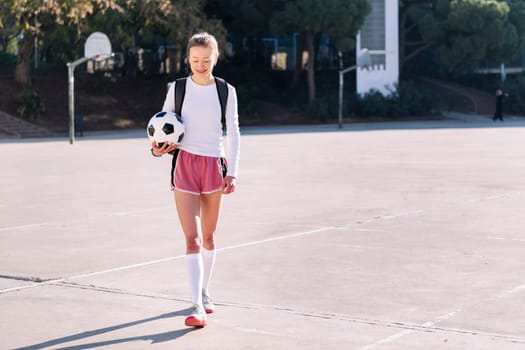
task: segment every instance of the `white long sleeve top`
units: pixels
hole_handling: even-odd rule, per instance
[[[178,148],[193,154],[216,157],[226,157],[228,164],[227,176],[237,177],[240,149],[240,137],[236,91],[234,87],[228,84],[228,95],[226,112],[225,116],[226,120],[227,135],[226,140],[222,133],[221,116],[221,108],[216,83],[204,86],[196,83],[189,77],[186,83],[186,89],[181,111],[181,116],[185,129],[184,137]],[[173,82],[168,90],[162,110],[174,112],[175,108],[174,94],[175,88],[175,82]]]

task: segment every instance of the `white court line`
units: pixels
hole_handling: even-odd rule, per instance
[[[335,227],[329,226],[331,227],[325,227],[301,232],[292,234],[278,236],[260,240],[249,242],[239,244],[221,248],[217,249],[217,252],[224,251],[241,248],[272,242],[286,239],[299,237],[313,234],[326,231],[339,229],[339,227]]]
[[[156,260],[128,265],[123,266],[104,270],[88,273],[83,274],[63,279],[64,281],[69,280],[74,280],[89,277],[120,271],[147,266],[157,264],[163,263],[184,258],[186,255],[177,255],[179,256],[170,257]]]
[[[111,212],[103,213],[99,215],[95,215],[81,218],[82,219],[67,221],[69,222],[65,223],[71,225],[76,223],[83,222],[95,219],[100,216],[121,216],[134,215],[146,213],[149,213],[153,211],[168,209],[172,209],[172,206],[164,206],[160,207],[129,211]],[[37,223],[4,227],[0,227],[0,232],[5,231],[22,229],[41,226],[52,225],[60,225],[64,224],[64,220],[60,221],[53,221]]]
[[[379,340],[373,343],[360,348],[358,350],[370,350],[376,348],[377,346],[393,342],[393,341],[405,336],[409,335],[417,331],[417,329],[406,329],[385,338]],[[448,319],[456,315],[459,310],[454,311],[438,317],[433,321],[429,321],[419,326],[425,328],[429,328],[434,326],[441,321]]]
[[[42,222],[44,223],[39,223],[22,225],[6,227],[0,228],[0,232],[5,231],[11,230],[15,230],[28,228],[42,226],[48,225],[53,223],[51,222]]]
[[[414,210],[392,215],[376,216],[372,218],[364,220],[357,220],[351,223],[341,226],[328,226],[296,233],[283,235],[255,241],[243,243],[217,249],[218,252],[247,247],[286,239],[295,238],[327,231],[349,229],[355,226],[359,226],[386,220],[391,220],[403,217],[421,214],[426,212],[423,210]],[[170,261],[182,258],[184,255],[170,257],[146,262],[133,264],[84,274],[42,282],[0,290],[0,294],[31,288],[58,283],[64,282],[68,280],[74,280],[114,272],[137,268]],[[153,208],[149,208],[141,211],[133,211],[133,213],[148,212]],[[163,210],[166,206],[158,207]],[[118,215],[123,215],[118,212],[114,212]],[[108,213],[104,215],[112,215],[112,213]]]
[[[171,257],[139,263],[122,266],[104,270],[63,278],[50,280],[42,282],[35,282],[31,284],[0,290],[0,294],[47,285],[53,284],[95,276],[114,272],[127,270],[171,261],[184,258],[186,255],[180,255]],[[224,251],[262,244],[280,240],[299,237],[326,231],[337,229],[336,227],[325,227],[317,229],[305,231],[292,234],[278,236],[276,237],[239,244],[217,249],[217,252]]]
[[[502,199],[525,196],[525,192],[521,191],[516,192],[510,192],[491,195],[479,198],[475,198],[459,202],[449,203],[449,206],[455,206],[476,203],[498,199]],[[378,216],[362,221],[355,221],[354,223],[347,225],[366,224],[380,220],[396,219],[400,217],[423,213],[426,212],[422,210],[415,210],[393,215]],[[102,214],[102,216],[121,216],[132,215],[151,212],[151,211],[168,209],[172,206],[163,206],[159,207],[138,210],[115,212],[110,212]],[[59,224],[63,224],[63,221],[49,221],[51,222],[33,223],[35,224],[22,225],[7,227],[0,227],[0,232],[3,231],[21,229],[32,227]],[[70,221],[69,223],[74,223],[81,222],[95,218],[96,216],[89,217],[74,221]],[[435,206],[433,207],[429,207],[426,211],[430,211],[436,208],[441,208],[441,206]]]
[[[364,225],[380,221],[397,219],[403,217],[426,213],[424,210],[414,210],[392,215],[377,216],[364,220],[357,220],[351,223],[341,226],[329,226],[297,233],[279,236],[266,239],[249,242],[217,249],[217,251],[223,251],[240,248],[277,241],[286,239],[299,237],[331,230],[348,229],[357,225]],[[0,295],[9,292],[62,282],[81,278],[91,276],[99,275],[117,271],[121,271],[125,270],[169,261],[181,258],[183,256],[175,256],[152,261],[118,267],[80,275],[53,280],[0,290]],[[494,195],[475,200],[477,202],[489,199],[493,199],[505,197],[522,196],[525,192],[517,192],[517,193]],[[45,225],[49,224],[53,224],[52,222],[19,226],[19,228]],[[125,215],[125,212],[104,213],[105,216],[118,215]],[[130,211],[130,213],[150,212],[152,208],[142,210]],[[0,228],[0,231],[14,228]],[[462,203],[472,203],[472,199]],[[163,206],[156,209],[164,209],[168,206]]]
[[[185,255],[181,255],[177,256],[171,257],[140,263],[132,264],[104,270],[73,276],[65,278],[55,279],[42,282],[35,282],[31,284],[22,286],[5,289],[0,290],[0,294],[7,293],[13,291],[21,290],[31,288],[47,285],[60,283],[73,280],[104,274],[114,272],[137,268],[155,264],[157,264],[179,259],[184,258]]]
[[[376,348],[377,346],[393,342],[395,340],[400,338],[411,334],[419,330],[416,329],[406,329],[370,344],[363,347],[359,348],[359,350],[370,350]],[[499,299],[505,298],[515,293],[520,292],[525,290],[525,284],[523,284],[502,292],[493,297],[487,298],[477,303],[479,304],[493,301]],[[456,315],[461,312],[461,308],[438,317],[433,321],[429,321],[420,326],[422,327],[434,327],[438,323],[444,320],[448,320]]]
[[[83,274],[64,278],[50,280],[42,282],[5,289],[0,290],[0,294],[48,285],[65,282],[69,280],[75,280],[109,273],[114,272],[127,270],[171,261],[184,258],[185,254],[177,256],[128,265]],[[225,251],[257,245],[288,239],[300,237],[327,231],[347,228],[352,225],[347,225],[343,227],[336,227],[332,226],[309,230],[296,233],[283,235],[269,238],[230,246],[217,249],[217,252]]]
[[[525,239],[517,238],[505,237],[491,236],[487,236],[486,239],[493,240],[499,240],[510,241],[525,242]]]
[[[525,195],[525,192],[514,192],[491,195],[480,198],[471,199],[459,202],[451,203],[447,206],[455,206],[482,202],[491,200],[518,197]],[[424,210],[415,210],[399,214],[393,215],[378,216],[362,221],[356,221],[346,226],[351,226],[357,224],[366,224],[380,220],[396,219],[405,216],[424,213]],[[160,209],[162,210],[170,208],[172,206],[164,206],[160,207],[137,210],[116,212],[110,212],[102,214],[101,216],[122,216],[146,213]],[[51,222],[46,222],[6,227],[0,227],[0,232],[10,230],[14,230],[47,225],[65,224],[63,221],[49,221]],[[96,218],[98,216],[90,216],[77,220],[68,222],[68,224],[72,224]],[[441,206],[433,206],[435,207],[430,207],[425,211],[430,211],[436,208],[441,208]],[[344,225],[342,228],[347,228]]]
[[[216,301],[217,305],[246,309],[257,310],[265,310],[283,312],[289,313],[296,316],[338,321],[343,321],[373,326],[393,328],[400,328],[410,332],[401,331],[387,338],[391,341],[413,332],[428,332],[446,334],[454,334],[474,336],[491,339],[515,343],[525,344],[525,339],[519,337],[502,334],[492,333],[486,333],[472,330],[437,327],[436,324],[441,321],[452,317],[462,309],[459,309],[436,318],[435,322],[428,322],[422,325],[413,324],[404,322],[362,318],[344,314],[324,313],[297,310],[293,307],[247,303],[242,303],[227,301]],[[140,293],[131,292],[119,289],[99,287],[91,285],[84,285],[71,282],[57,285],[72,288],[78,288],[110,293],[122,294],[140,297],[171,300],[186,302],[192,302],[187,298],[176,298],[162,294]],[[258,330],[263,334],[271,335],[272,333]],[[249,329],[239,329],[237,330],[249,332]],[[381,345],[388,342],[384,339]],[[276,332],[272,335],[278,335]]]
[[[499,294],[494,298],[496,299],[500,299],[505,298],[515,293],[525,290],[525,284],[518,286],[511,289],[503,292]]]

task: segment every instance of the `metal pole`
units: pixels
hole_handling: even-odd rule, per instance
[[[75,127],[74,104],[74,70],[76,66],[96,57],[96,56],[92,57],[84,57],[73,62],[70,62],[66,64],[68,68],[68,84],[69,106],[69,140],[70,144],[74,144],[75,132]]]
[[[343,126],[342,107],[343,101],[343,90],[344,82],[343,75],[342,71],[339,71],[339,106],[338,123],[338,127],[341,129]]]
[[[339,71],[339,109],[338,124],[339,128],[343,128],[343,119],[342,115],[343,103],[343,92],[344,80],[343,75],[353,70],[358,66],[355,65]]]
[[[67,62],[68,72],[68,84],[69,106],[69,143],[72,144],[74,143],[75,134],[74,115],[74,70],[75,66]]]

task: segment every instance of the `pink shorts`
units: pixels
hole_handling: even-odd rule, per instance
[[[172,169],[172,180],[171,189],[196,194],[204,194],[211,193],[222,190],[223,180],[226,174],[227,164],[225,158],[197,155],[181,150],[174,154],[174,163]]]

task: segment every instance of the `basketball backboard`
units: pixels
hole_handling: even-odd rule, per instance
[[[357,62],[356,62],[358,67],[362,67],[365,68],[372,65],[372,61],[371,56],[368,50],[369,49],[364,48],[360,50],[357,56]]]
[[[90,34],[85,43],[84,48],[84,58],[94,59],[98,61],[101,61],[108,58],[112,55],[112,48],[109,39],[106,34],[99,32],[95,32]]]

